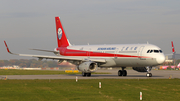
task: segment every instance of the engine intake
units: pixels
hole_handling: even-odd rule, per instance
[[[97,64],[94,62],[87,61],[89,62],[84,62],[79,65],[78,68],[80,71],[88,73],[95,72],[97,69]]]

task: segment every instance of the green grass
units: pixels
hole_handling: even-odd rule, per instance
[[[138,79],[140,80],[134,79],[98,79],[80,80],[77,82],[75,82],[75,78],[74,80],[0,80],[0,101],[54,101],[55,100],[60,101],[75,101],[73,100],[82,101],[139,101],[139,94],[141,90],[142,94],[143,100],[148,101],[179,101],[180,97],[180,79]],[[98,88],[98,85],[100,81],[102,85],[102,89]]]
[[[65,73],[65,71],[61,71],[47,70],[13,70],[7,69],[9,70],[0,69],[0,75],[49,75],[64,74],[81,74],[81,72],[77,73]],[[96,72],[94,73],[91,74],[108,74],[110,73],[100,72]]]

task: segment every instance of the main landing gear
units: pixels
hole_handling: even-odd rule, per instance
[[[88,73],[82,72],[82,76],[85,77],[86,76],[90,77],[91,75],[91,73]]]
[[[118,72],[118,76],[127,76],[127,71],[123,69],[125,68],[127,67],[122,67],[122,70],[119,70]]]

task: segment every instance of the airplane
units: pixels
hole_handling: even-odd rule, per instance
[[[148,44],[120,44],[100,45],[71,45],[68,39],[67,38],[59,17],[55,17],[56,29],[57,41],[58,47],[53,50],[55,51],[38,49],[32,49],[34,50],[48,52],[53,52],[56,56],[35,55],[27,54],[22,54],[12,53],[9,49],[5,40],[4,42],[8,52],[11,54],[22,56],[26,56],[35,57],[39,59],[40,60],[45,59],[49,59],[58,60],[59,64],[65,60],[71,63],[76,65],[78,70],[82,72],[82,76],[87,76],[87,77],[91,76],[91,73],[96,71],[98,67],[108,68],[109,67],[121,67],[122,69],[123,70],[118,70],[118,76],[127,76],[127,71],[124,69],[127,67],[132,67],[134,71],[143,72],[147,72],[146,76],[148,77],[152,77],[152,73],[150,73],[152,66],[156,66],[161,64],[165,61],[165,57],[163,52],[162,51],[158,46],[147,43]]]
[[[173,42],[174,41],[171,41],[172,49],[172,53],[174,53],[170,55],[173,57],[169,59],[174,59],[175,60],[180,59],[180,54],[177,54],[175,50],[175,48]],[[175,61],[174,60],[174,62],[175,62]]]

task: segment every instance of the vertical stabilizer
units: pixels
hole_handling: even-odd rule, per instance
[[[70,45],[70,44],[66,36],[62,25],[60,19],[60,17],[55,17],[56,26],[56,30],[57,38],[58,47],[66,47]]]
[[[175,56],[175,52],[176,54],[174,46],[173,41],[171,41],[172,48],[172,52],[173,52],[172,58],[174,62],[174,66],[175,64],[175,60],[176,62]]]
[[[172,49],[173,54],[175,54],[175,50],[174,46],[173,41],[171,41]]]
[[[179,68],[180,67],[180,63],[176,66]]]

